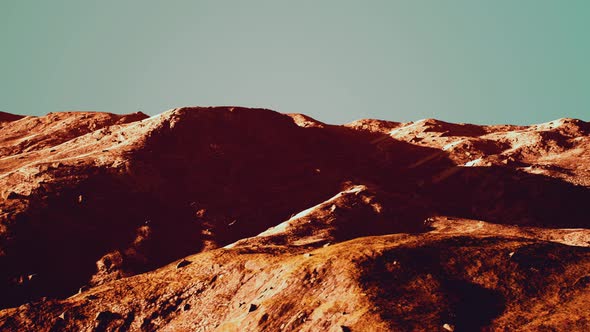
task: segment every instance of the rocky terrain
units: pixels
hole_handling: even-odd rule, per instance
[[[234,107],[176,108],[151,118],[141,113],[125,115],[91,112],[66,112],[37,117],[0,114],[0,330],[13,331],[466,331],[492,330],[583,331],[590,329],[590,224],[587,205],[590,201],[590,123],[570,118],[532,126],[454,124],[432,119],[403,123],[366,119],[339,126],[322,123],[302,114],[282,114],[269,110]]]

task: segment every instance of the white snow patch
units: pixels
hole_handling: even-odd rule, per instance
[[[407,134],[412,131],[413,127],[422,122],[426,121],[426,119],[422,119],[415,122],[402,124],[401,126],[397,128],[392,130],[389,132],[389,136],[394,136],[399,133]]]
[[[150,116],[147,120],[155,119],[160,117],[164,114],[162,113],[158,113],[160,114],[157,114]]]
[[[459,141],[452,142],[448,144],[447,144],[441,149],[444,151],[446,151],[453,148],[463,142],[465,140],[457,140]]]
[[[402,128],[398,128],[391,131],[389,133],[390,136],[393,136],[399,132],[403,129],[405,129],[405,127],[400,127]]]
[[[159,118],[165,115],[165,114],[169,114],[173,113],[181,108],[174,108],[165,111],[158,114],[156,114],[148,118],[147,120]]]
[[[291,219],[287,220],[289,221],[285,221],[275,226],[270,228],[263,232],[257,235],[258,236],[266,236],[273,235],[284,232],[287,230],[291,223],[290,224]]]
[[[256,237],[262,237],[269,236],[282,233],[286,231],[291,225],[295,221],[299,219],[303,218],[307,216],[317,209],[328,204],[332,204],[336,200],[346,194],[357,194],[362,191],[368,189],[363,185],[357,185],[345,191],[340,192],[328,200],[300,212],[293,216],[289,219],[275,226],[270,228],[263,232],[257,235]],[[223,247],[226,249],[230,249],[234,247],[241,240]]]
[[[472,160],[468,162],[466,162],[463,166],[467,167],[471,167],[476,166],[482,161],[482,158],[477,158],[479,159]]]
[[[223,247],[225,249],[230,249],[234,247],[235,247],[235,246],[237,242],[233,242],[235,243],[232,243]]]
[[[358,185],[360,186],[355,186],[348,190],[339,193],[334,196],[328,200],[312,207],[302,211],[293,216],[289,219],[273,227],[272,227],[261,233],[257,236],[265,236],[274,235],[286,231],[293,221],[300,219],[307,216],[317,209],[327,204],[331,203],[335,200],[341,197],[345,194],[355,194],[367,188],[362,185]]]

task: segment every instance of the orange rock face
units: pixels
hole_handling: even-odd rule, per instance
[[[587,205],[590,200],[590,124],[580,120],[562,119],[534,126],[484,126],[448,123],[431,119],[407,123],[363,119],[343,126],[328,125],[301,114],[281,114],[269,110],[234,107],[176,108],[151,118],[141,113],[126,115],[86,112],[53,113],[42,117],[23,117],[0,112],[0,309],[0,330],[133,331],[380,331],[417,330],[462,331],[493,330],[587,330],[590,326],[590,232]]]

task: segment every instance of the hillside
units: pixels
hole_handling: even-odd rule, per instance
[[[66,112],[37,117],[0,113],[0,295],[0,330],[135,331],[364,331],[417,330],[463,331],[486,330],[585,330],[590,328],[590,259],[590,225],[586,205],[590,200],[590,123],[568,118],[532,126],[454,124],[432,119],[406,123],[366,119],[340,126],[325,124],[303,114],[281,114],[270,110],[235,107],[185,107],[149,117],[141,113],[122,115],[93,112]]]

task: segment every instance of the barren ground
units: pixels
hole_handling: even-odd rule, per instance
[[[488,330],[583,331],[590,329],[590,224],[586,207],[590,201],[590,124],[577,119],[562,119],[531,126],[453,124],[431,119],[405,123],[366,119],[340,126],[325,124],[301,114],[281,114],[266,109],[188,107],[171,110],[150,118],[140,113],[124,115],[90,112],[63,112],[34,118],[0,113],[0,308],[0,330],[15,331],[466,331]]]

